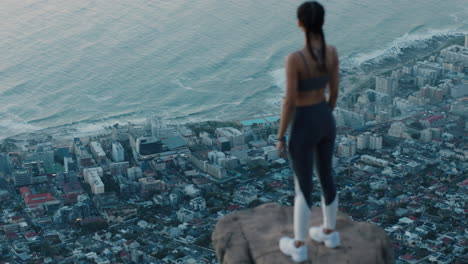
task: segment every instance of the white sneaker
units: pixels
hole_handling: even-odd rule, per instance
[[[309,230],[309,236],[314,240],[318,242],[324,242],[326,247],[333,248],[337,248],[340,244],[340,239],[339,232],[335,231],[329,234],[323,232],[324,226],[328,229],[335,229],[336,223],[336,219],[338,207],[338,194],[337,192],[335,198],[331,204],[326,205],[324,196],[321,194],[321,205],[323,216],[323,224],[319,226],[312,226]]]
[[[339,232],[337,231],[333,231],[332,233],[328,234],[324,233],[323,230],[323,225],[319,225],[321,226],[314,226],[309,229],[309,236],[314,240],[318,242],[324,242],[326,247],[331,248],[335,248],[339,246],[340,244],[340,239]]]
[[[292,238],[285,236],[284,236],[280,238],[279,243],[279,247],[281,251],[282,252],[286,255],[291,256],[292,260],[295,262],[302,262],[307,260],[308,258],[307,246],[305,244],[297,248],[295,245],[295,240]]]

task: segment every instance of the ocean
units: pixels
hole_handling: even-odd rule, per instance
[[[72,128],[77,135],[118,123],[137,122],[154,115],[164,116],[170,123],[194,122],[204,120],[235,120],[280,113],[279,103],[284,92],[284,57],[303,46],[303,32],[297,27],[296,8],[302,1],[264,0],[260,1],[244,0],[79,0],[1,0],[0,6],[0,139],[23,133],[37,131],[48,128]],[[322,1],[326,11],[324,30],[327,42],[338,47],[342,76],[349,76],[367,67],[384,67],[388,60],[399,60],[408,49],[414,53],[431,47],[432,43],[446,40],[453,36],[468,33],[468,6],[465,0],[438,1],[434,0],[393,1],[351,0]]]

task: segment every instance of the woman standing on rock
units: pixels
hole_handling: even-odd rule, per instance
[[[309,234],[312,239],[319,242],[324,242],[327,247],[334,248],[340,245],[339,231],[335,231],[336,218],[338,205],[338,198],[332,174],[332,159],[336,132],[334,119],[332,112],[336,104],[338,95],[339,71],[339,63],[336,48],[330,45],[326,45],[322,27],[324,22],[324,9],[322,5],[314,1],[308,1],[300,5],[297,10],[298,25],[305,33],[305,43],[302,49],[292,53],[286,57],[286,95],[283,102],[280,125],[278,132],[277,150],[283,158],[288,156],[295,174],[294,180],[295,186],[294,217],[294,238],[283,236],[279,242],[280,250],[297,262],[308,260],[306,243],[307,227],[311,213],[312,203],[311,199],[313,167],[315,164],[322,190],[321,201],[324,221],[323,225],[309,228]],[[292,124],[287,148],[285,134],[291,119]],[[329,91],[328,101],[326,100],[325,91],[328,83]]]

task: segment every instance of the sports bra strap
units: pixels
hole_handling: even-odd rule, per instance
[[[311,73],[309,66],[306,60],[304,55],[300,49],[298,52],[302,59],[305,65],[306,69],[309,74]]]

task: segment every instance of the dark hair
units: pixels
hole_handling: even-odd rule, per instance
[[[318,68],[320,71],[327,72],[326,63],[326,48],[325,39],[322,28],[324,23],[324,19],[325,11],[322,5],[315,1],[308,1],[303,3],[298,7],[297,12],[297,17],[305,28],[306,40],[307,47],[310,53],[313,58],[318,64]],[[322,43],[322,47],[321,51],[320,58],[317,58],[311,47],[309,40],[310,33],[313,33],[321,35]]]

